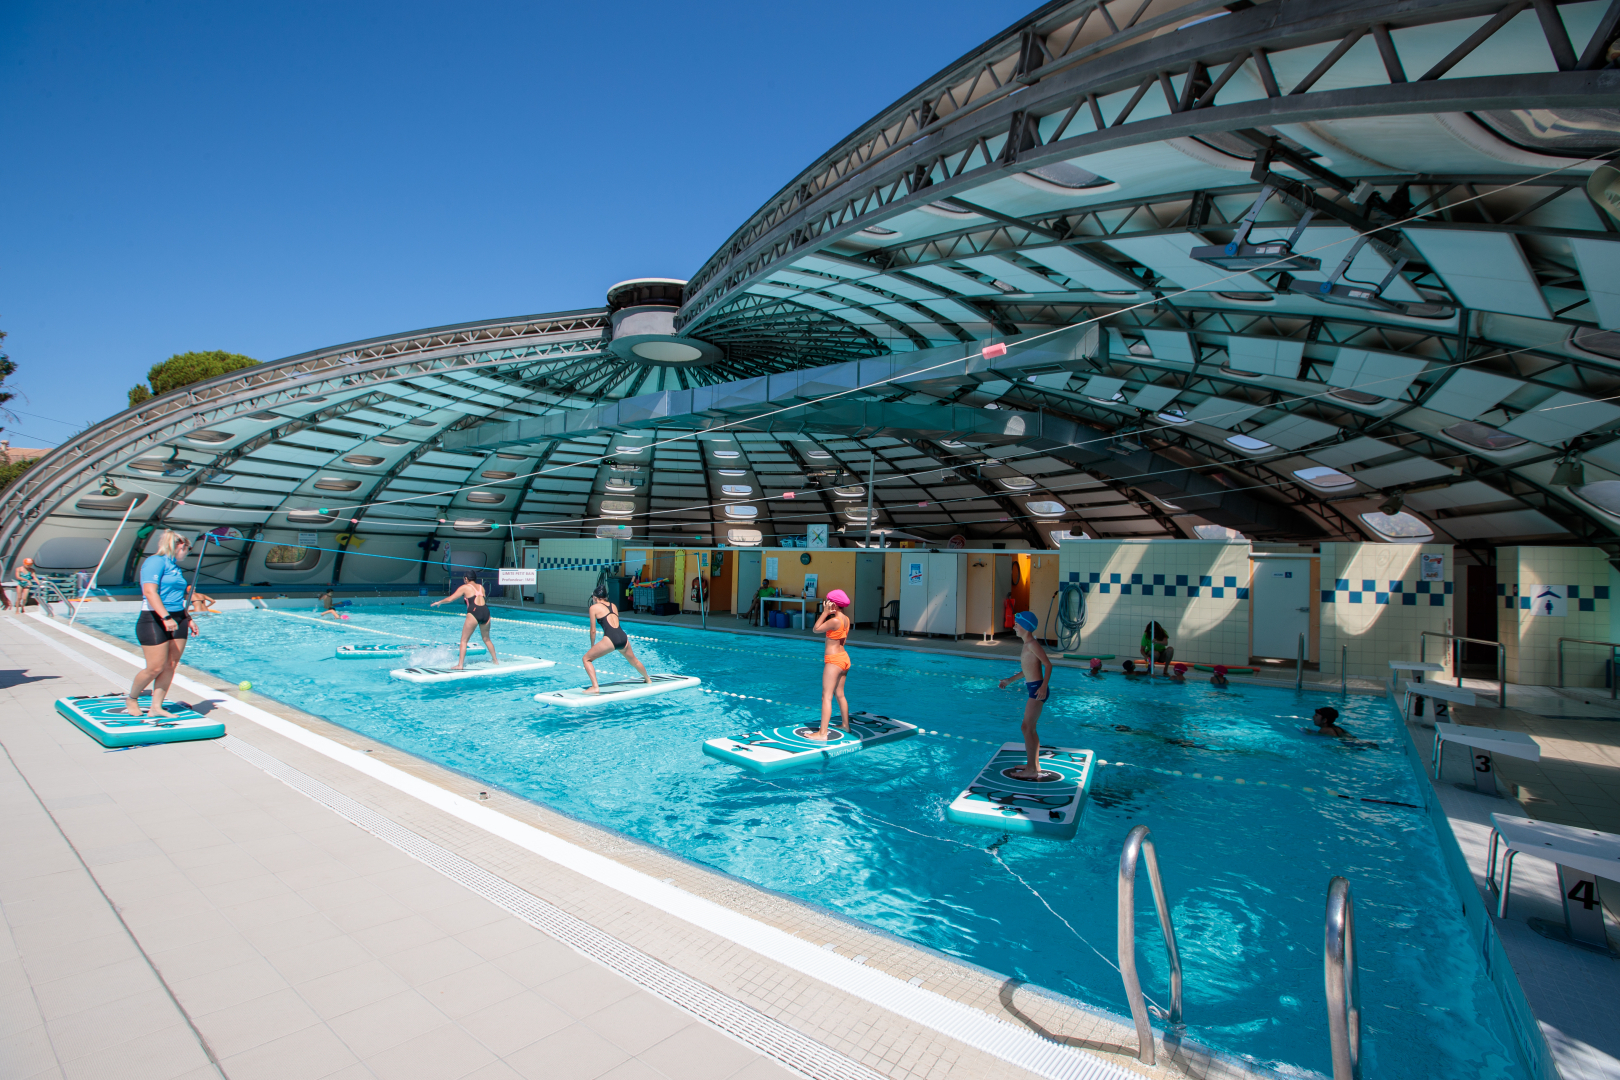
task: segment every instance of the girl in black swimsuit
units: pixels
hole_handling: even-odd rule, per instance
[[[608,593],[605,585],[598,585],[588,606],[590,645],[582,660],[592,683],[587,692],[600,693],[596,671],[593,662],[614,650],[622,651],[626,659],[640,672],[643,682],[651,683],[650,676],[641,661],[635,656],[627,635],[619,624],[617,607],[607,599]],[[596,625],[599,618],[602,622],[603,640],[598,642],[596,638]]]
[[[430,605],[434,607],[462,598],[467,608],[460,643],[460,653],[457,663],[452,670],[459,670],[465,667],[466,648],[474,627],[478,629],[487,648],[492,665],[498,665],[499,661],[489,630],[490,614],[484,589],[477,581],[475,572],[466,572],[464,576],[464,583],[451,595]]]

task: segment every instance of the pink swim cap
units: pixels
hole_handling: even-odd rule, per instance
[[[827,594],[827,599],[836,605],[841,608],[850,606],[851,601],[847,593],[840,589],[834,589]]]
[[[1187,665],[1181,662],[1177,662],[1173,664],[1172,670],[1177,674],[1185,674],[1188,669]]]
[[[1093,657],[1090,661],[1089,666],[1093,671],[1100,669],[1104,663],[1099,657]]]

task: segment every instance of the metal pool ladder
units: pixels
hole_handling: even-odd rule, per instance
[[[1144,825],[1138,825],[1128,834],[1121,853],[1118,883],[1118,963],[1139,1039],[1138,1060],[1147,1065],[1155,1065],[1155,1046],[1146,1003],[1136,966],[1135,929],[1135,879],[1139,855],[1144,856],[1168,955],[1170,970],[1170,1005],[1167,1021],[1172,1026],[1181,1024],[1182,1002],[1182,972],[1174,929],[1162,882],[1150,830]]]
[[[1360,1080],[1361,1012],[1359,993],[1359,975],[1355,952],[1354,907],[1348,880],[1336,875],[1330,881],[1327,898],[1324,937],[1324,974],[1330,1036],[1333,1080]]]

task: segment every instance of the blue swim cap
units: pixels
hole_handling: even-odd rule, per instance
[[[1031,612],[1026,610],[1018,613],[1013,617],[1016,624],[1026,630],[1033,632],[1038,628],[1039,622],[1038,617]]]

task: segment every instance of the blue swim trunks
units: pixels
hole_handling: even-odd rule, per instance
[[[1044,684],[1043,680],[1032,682],[1026,680],[1026,686],[1029,699],[1036,699],[1039,692]]]

